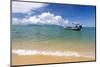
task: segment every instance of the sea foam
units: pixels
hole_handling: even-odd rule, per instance
[[[67,52],[63,51],[44,51],[36,50],[32,50],[18,49],[17,50],[15,49],[11,51],[13,52],[12,53],[19,55],[44,55],[55,56],[59,56],[72,57],[80,57],[80,54],[76,52],[66,51]]]

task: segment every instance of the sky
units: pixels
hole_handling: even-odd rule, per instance
[[[69,24],[70,25],[72,23],[78,23],[83,25],[84,26],[91,27],[95,27],[95,6],[88,6],[84,5],[86,6],[78,5],[65,4],[49,3],[44,3],[28,2],[23,2],[13,1],[12,4],[12,24],[16,24],[14,25],[19,24],[23,25],[32,24],[49,24],[58,25],[65,26]]]

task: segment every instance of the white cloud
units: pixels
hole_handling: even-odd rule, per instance
[[[35,10],[35,9],[47,6],[49,4],[39,3],[35,3],[23,2],[17,2],[13,1],[12,4],[12,13],[27,13],[31,11],[31,10]]]
[[[51,25],[49,24],[54,25],[58,25],[63,26],[67,25],[69,21],[68,20],[64,20],[61,16],[57,16],[49,12],[45,12],[39,15],[31,16],[30,17],[21,19],[15,18],[12,19],[13,22],[11,23],[16,24],[24,25],[31,24],[47,24]]]
[[[20,20],[16,18],[12,18],[12,24],[17,24],[21,21]]]

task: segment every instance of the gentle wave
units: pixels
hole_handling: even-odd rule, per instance
[[[55,56],[59,56],[72,57],[79,57],[82,56],[78,53],[76,52],[66,51],[68,52],[60,51],[46,51],[34,50],[27,50],[21,49],[15,50],[15,49],[11,52],[18,55],[46,55]]]

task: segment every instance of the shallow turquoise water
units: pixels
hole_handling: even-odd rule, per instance
[[[84,27],[81,31],[67,30],[62,27],[58,26],[50,25],[37,25],[27,26],[15,25],[17,26],[12,26],[12,39],[17,39],[15,40],[19,39],[26,40],[31,40],[32,38],[33,41],[37,41],[52,40],[58,40],[73,41],[82,41],[86,42],[90,41],[94,42],[95,40],[95,27]]]
[[[84,28],[80,31],[71,30],[67,30],[62,27],[53,25],[30,25],[32,26],[28,25],[30,26],[18,25],[14,25],[13,24],[11,33],[12,37],[12,43],[13,49],[23,49],[21,48],[26,49],[26,48],[29,49],[41,50],[60,51],[74,51],[79,53],[79,52],[85,55],[89,55],[90,57],[90,55],[95,56],[95,27],[82,27]]]

